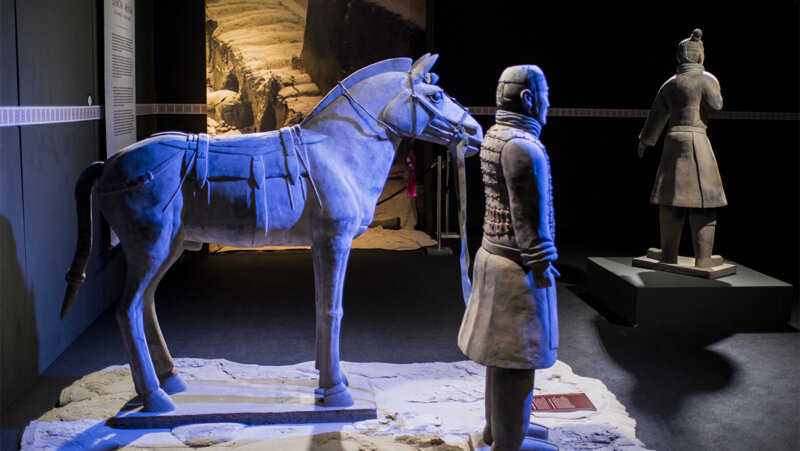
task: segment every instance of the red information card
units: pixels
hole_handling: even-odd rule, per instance
[[[596,411],[596,408],[586,395],[585,393],[572,393],[568,394],[556,394],[534,395],[532,405],[532,411],[537,412],[542,412],[546,411],[555,412],[567,412],[583,410],[587,410]]]

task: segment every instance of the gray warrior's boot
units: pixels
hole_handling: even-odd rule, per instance
[[[483,441],[491,446],[491,451],[513,451],[520,450],[543,451],[558,451],[558,447],[546,441],[549,432],[546,427],[530,422],[531,408],[533,393],[534,369],[519,370],[494,367],[488,366],[486,373],[486,398],[485,402],[486,412],[486,425],[483,432]]]
[[[667,206],[660,206],[659,211],[662,258],[662,262],[676,264],[678,261],[678,255],[685,215],[684,209]]]
[[[716,221],[716,211],[709,209],[692,209],[689,214],[689,218],[695,257],[695,266],[701,268],[709,268],[713,266],[712,259],[711,260],[715,235]]]

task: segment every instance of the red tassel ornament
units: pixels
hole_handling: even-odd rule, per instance
[[[417,197],[417,187],[416,180],[415,167],[416,157],[413,151],[413,148],[411,148],[408,155],[406,159],[408,166],[408,178],[406,196],[409,197]]]

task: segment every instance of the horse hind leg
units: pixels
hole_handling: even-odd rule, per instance
[[[148,295],[154,292],[160,272],[165,272],[175,244],[166,230],[162,230],[156,240],[131,240],[125,243],[125,253],[128,266],[128,272],[124,292],[116,312],[116,317],[130,364],[135,389],[142,399],[144,411],[161,412],[175,410],[175,404],[162,388],[150,352],[149,342],[145,328],[144,317],[150,315],[145,311],[152,308],[152,297],[147,301]],[[163,355],[159,355],[159,369],[164,370]],[[150,324],[147,328],[152,329],[154,325]]]
[[[185,382],[178,374],[174,367],[174,362],[169,352],[157,319],[154,301],[154,295],[158,285],[168,270],[180,256],[183,250],[180,240],[174,240],[169,255],[150,282],[145,292],[143,308],[143,323],[149,351],[160,386],[167,394],[173,394],[185,391],[188,387]]]

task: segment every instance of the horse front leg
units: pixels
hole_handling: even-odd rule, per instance
[[[312,250],[315,278],[316,326],[317,331],[316,354],[316,364],[320,374],[319,387],[323,390],[325,406],[347,407],[355,403],[346,388],[347,380],[341,369],[339,348],[341,320],[343,315],[342,294],[352,237],[337,236],[333,238],[314,240]]]

